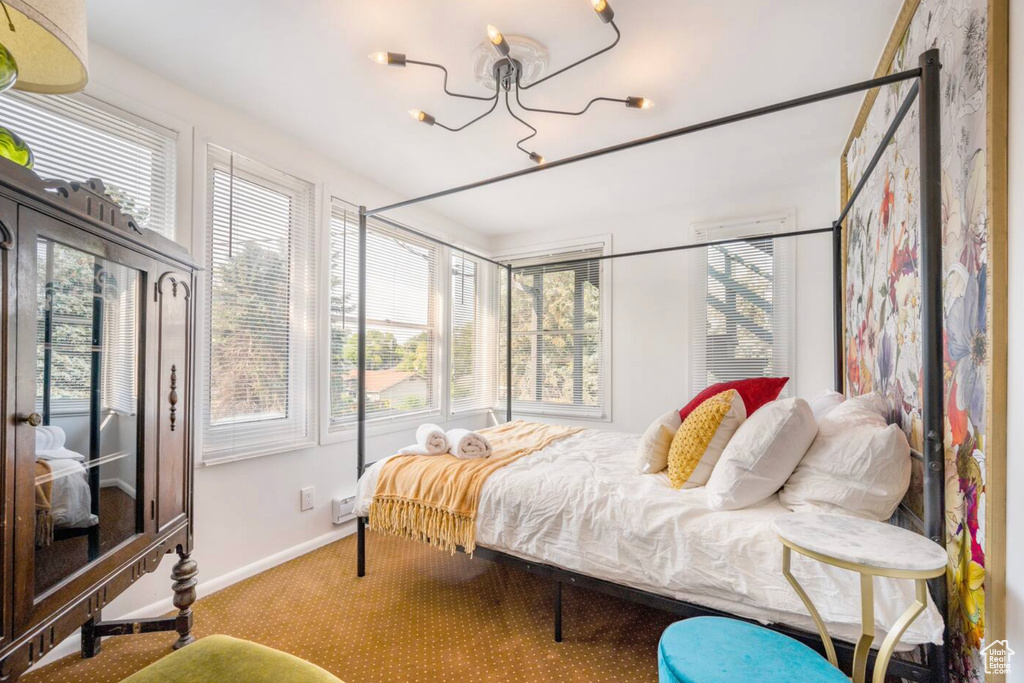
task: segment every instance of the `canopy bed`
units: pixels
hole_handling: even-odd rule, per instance
[[[606,498],[614,495],[622,477],[600,469],[635,448],[635,436],[586,429],[549,444],[499,470],[480,490],[473,551],[478,556],[553,578],[556,586],[555,637],[561,639],[561,584],[567,583],[597,590],[684,616],[730,616],[770,623],[771,627],[818,648],[823,646],[809,618],[802,620],[778,602],[774,584],[757,579],[757,565],[765,553],[778,551],[778,542],[766,530],[789,511],[775,499],[744,510],[708,513],[695,490],[679,491],[673,506],[660,505],[654,489],[636,496],[648,502],[627,514],[608,510]],[[918,106],[920,146],[920,263],[924,450],[911,453],[924,470],[918,492],[924,512],[920,515],[904,500],[891,520],[944,546],[943,373],[939,52],[931,49],[920,56],[920,67],[657,134],[373,209],[359,208],[358,460],[359,496],[357,503],[357,576],[365,576],[367,503],[374,493],[384,460],[368,468],[366,449],[366,238],[368,218],[402,230],[412,230],[384,215],[403,207],[626,150],[903,81],[913,82],[862,176],[836,220],[828,227],[778,233],[755,238],[777,240],[817,234],[832,235],[835,389],[842,393],[845,356],[843,320],[843,223],[887,147],[916,102]],[[947,605],[945,576],[928,582],[933,608],[907,635],[914,649],[891,660],[889,673],[913,681],[947,681],[945,620]],[[505,421],[515,431],[512,388],[512,295],[514,266],[420,235],[502,269],[505,280]],[[530,509],[533,496],[553,499],[570,487],[573,467],[591,468],[591,482],[571,488],[579,507],[546,516]],[[749,237],[558,261],[556,266],[703,248],[752,241]],[[879,587],[894,612],[914,597],[880,582]],[[849,662],[858,654],[850,642],[836,644],[839,660]],[[668,533],[683,550],[665,553],[657,533]],[[830,624],[843,636],[844,618],[833,614]],[[527,483],[514,481],[528,472],[543,472]],[[856,578],[849,587],[837,582],[831,589],[856,591]],[[627,485],[643,486],[638,476]]]

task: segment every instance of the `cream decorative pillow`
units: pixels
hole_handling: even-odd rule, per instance
[[[673,410],[661,416],[650,425],[641,438],[638,446],[636,463],[638,471],[643,474],[652,474],[662,471],[667,467],[669,450],[673,439],[681,423],[677,409]]]
[[[815,439],[779,494],[780,503],[795,511],[819,511],[844,512],[865,518],[884,521],[890,518],[909,487],[912,467],[909,444],[903,431],[897,425],[887,425],[876,411],[871,398],[859,402],[852,398],[830,413],[821,423]]]
[[[708,504],[712,510],[734,510],[753,505],[767,498],[780,489],[797,467],[818,431],[818,426],[808,402],[798,398],[776,400],[760,408],[740,427],[720,458],[707,484]]]
[[[819,423],[833,410],[842,404],[847,398],[841,393],[830,390],[826,390],[821,393],[809,401],[809,405],[813,413],[815,418]]]
[[[730,389],[705,400],[683,422],[673,438],[668,457],[668,473],[671,485],[675,488],[693,488],[706,484],[720,456],[734,434],[746,418],[746,411],[741,395],[734,389]]]

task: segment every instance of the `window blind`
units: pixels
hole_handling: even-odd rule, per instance
[[[699,292],[692,322],[696,341],[692,354],[692,389],[695,393],[712,384],[760,376],[791,376],[793,368],[793,335],[792,328],[794,299],[791,291],[793,275],[790,240],[754,239],[750,241],[709,247],[697,251],[699,260],[695,271],[700,273]],[[694,230],[695,239],[700,242],[759,236],[782,231],[786,224],[785,218],[749,221],[719,226],[699,227]]]
[[[603,417],[606,413],[604,384],[606,380],[602,294],[603,261],[587,260],[569,265],[552,265],[556,261],[585,259],[603,254],[603,244],[524,260],[515,261],[512,300],[512,336],[513,406],[516,411],[577,417]],[[499,337],[499,379],[504,376],[505,351],[503,333]]]
[[[249,455],[311,443],[313,436],[313,390],[315,386],[315,218],[313,185],[217,146],[208,145],[208,216],[206,270],[207,283],[206,398],[204,409],[204,460]]]
[[[495,403],[493,360],[490,352],[496,330],[492,323],[496,310],[488,293],[488,283],[493,281],[498,269],[494,265],[476,259],[458,250],[452,250],[450,254],[451,280],[449,293],[450,303],[449,363],[450,377],[450,414],[455,414],[492,407]]]
[[[175,235],[176,159],[176,132],[126,114],[111,114],[111,108],[87,97],[45,96],[9,91],[0,100],[0,118],[8,128],[24,139],[33,151],[35,159],[34,169],[41,177],[78,181],[96,178],[103,180],[108,191],[127,213],[132,214],[141,226],[151,229],[173,239]]]
[[[392,419],[439,409],[436,368],[437,364],[438,278],[441,247],[412,233],[371,220],[367,226],[366,419]],[[331,428],[342,428],[354,422],[357,410],[358,312],[358,213],[340,201],[332,205],[331,290]]]
[[[36,404],[38,412],[43,412],[43,394],[45,363],[45,324],[47,312],[51,317],[50,397],[53,414],[84,413],[89,410],[91,375],[93,277],[93,258],[89,255],[49,240],[38,240],[37,245],[37,261],[38,265],[36,330],[37,340]],[[48,279],[45,273],[53,273]]]
[[[103,340],[101,401],[102,407],[124,415],[133,415],[137,412],[138,316],[138,273],[129,267],[107,263],[105,267],[103,294]]]

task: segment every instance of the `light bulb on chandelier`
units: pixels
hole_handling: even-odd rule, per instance
[[[437,121],[434,116],[420,110],[409,110],[410,116],[419,122],[451,132],[459,132],[494,112],[503,95],[508,113],[519,123],[530,129],[531,133],[517,142],[515,146],[537,164],[546,163],[543,156],[524,147],[523,143],[539,134],[538,130],[513,110],[513,103],[524,112],[529,112],[567,116],[582,116],[597,102],[614,102],[622,104],[631,109],[648,110],[654,106],[654,102],[644,97],[630,96],[624,98],[594,97],[580,110],[547,109],[529,106],[523,102],[522,92],[539,85],[612,49],[618,44],[621,34],[614,21],[614,12],[607,0],[590,0],[593,9],[602,21],[614,30],[616,39],[607,46],[554,72],[542,76],[546,58],[546,50],[536,42],[520,36],[507,38],[494,24],[486,27],[487,40],[478,49],[481,55],[491,54],[481,63],[488,69],[486,83],[495,90],[492,95],[486,96],[454,92],[448,89],[448,71],[442,64],[408,59],[404,53],[386,52],[374,52],[368,56],[375,64],[404,67],[410,65],[424,66],[442,71],[444,75],[443,91],[452,97],[489,103],[489,108],[462,125],[449,126]],[[544,61],[536,60],[537,49],[543,51]],[[513,47],[517,51],[513,57]]]

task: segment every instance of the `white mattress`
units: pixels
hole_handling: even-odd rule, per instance
[[[634,459],[638,435],[588,429],[496,471],[483,485],[477,519],[477,545],[767,623],[783,623],[810,631],[816,630],[802,603],[781,573],[781,545],[771,529],[772,520],[791,513],[774,497],[757,506],[743,510],[715,512],[708,509],[704,489],[674,490],[665,476],[636,474]],[[859,581],[858,575],[793,554],[793,571],[825,620],[833,637],[855,642],[860,628]],[[876,645],[914,598],[912,581],[875,578]],[[911,625],[901,642],[905,645],[942,642],[943,620],[930,600],[927,610]],[[386,459],[374,463],[359,481],[355,511],[360,516],[367,515],[379,471]]]

